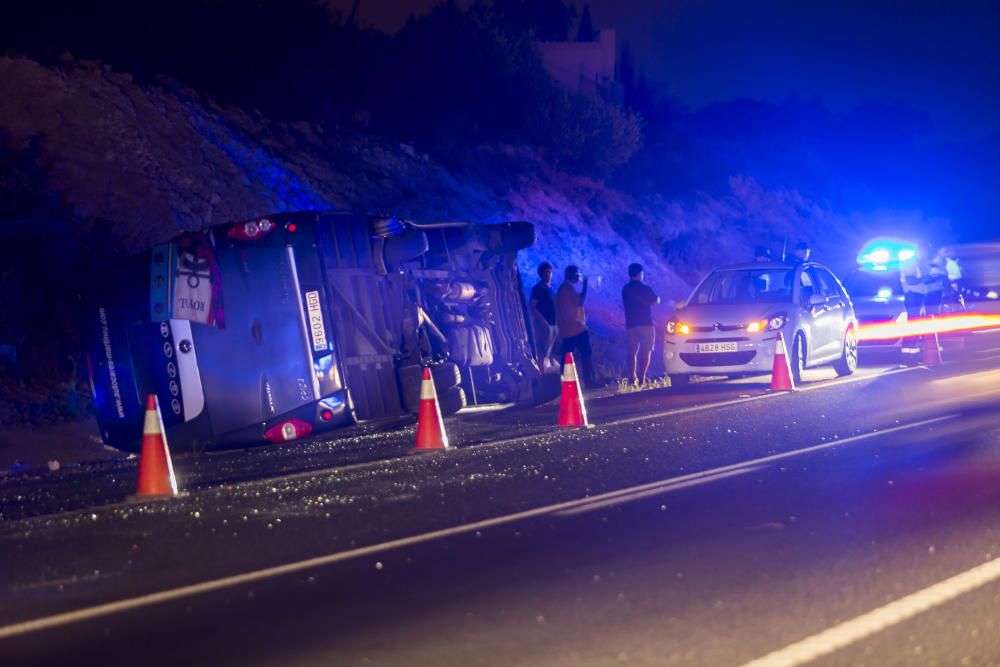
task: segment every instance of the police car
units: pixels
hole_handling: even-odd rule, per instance
[[[908,320],[900,277],[900,266],[916,258],[919,250],[916,244],[901,239],[879,238],[868,241],[857,254],[857,268],[845,279],[845,286],[854,306],[856,316],[861,326],[892,323],[903,324]],[[906,352],[919,353],[919,348],[908,349],[904,345],[904,338],[900,336],[885,338],[867,338],[862,335],[859,345],[863,354],[899,355]]]

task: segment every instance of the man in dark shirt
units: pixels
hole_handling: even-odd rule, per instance
[[[583,387],[592,388],[597,386],[592,360],[592,350],[584,307],[588,289],[588,280],[581,273],[577,266],[570,265],[565,268],[565,279],[556,294],[555,300],[557,325],[559,334],[562,339],[560,361],[564,364],[567,353],[573,353],[575,363],[582,372]],[[574,285],[582,280],[582,290],[578,293]]]
[[[642,265],[633,262],[628,269],[630,280],[622,289],[622,299],[624,307],[628,345],[625,374],[627,380],[634,384],[644,384],[647,380],[647,374],[655,339],[655,333],[651,313],[652,305],[659,303],[659,298],[650,287],[642,282],[644,274]]]
[[[550,358],[557,334],[555,306],[555,294],[551,286],[553,271],[552,264],[543,261],[538,267],[539,282],[533,287],[529,298],[529,302],[535,336],[537,362],[544,372],[547,366],[556,363]]]

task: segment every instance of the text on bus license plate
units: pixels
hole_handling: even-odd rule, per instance
[[[308,325],[312,340],[313,350],[318,352],[328,350],[327,338],[320,303],[320,296],[318,291],[308,291],[305,293],[308,319]]]

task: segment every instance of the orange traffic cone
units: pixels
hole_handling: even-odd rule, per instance
[[[778,391],[794,391],[795,389],[788,358],[787,358],[782,334],[778,331],[778,336],[776,341],[772,372],[772,379],[770,389]]]
[[[450,445],[445,430],[430,369],[426,366],[423,371],[420,393],[420,402],[416,435],[416,450],[422,450],[448,449]]]
[[[163,427],[162,419],[156,394],[149,394],[147,400],[137,488],[134,499],[164,498],[178,496],[178,491],[170,454]]]
[[[558,427],[588,427],[589,425],[580,385],[576,371],[574,359],[571,352],[566,353],[562,375],[562,389],[558,422]]]
[[[928,366],[938,365],[942,363],[941,350],[939,340],[936,332],[930,332],[923,337],[922,346],[921,363]]]

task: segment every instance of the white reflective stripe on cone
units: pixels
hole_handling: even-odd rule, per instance
[[[569,362],[564,365],[562,376],[562,382],[578,382],[578,377],[575,368],[575,363]]]
[[[434,383],[432,379],[421,381],[420,400],[437,400],[436,392]]]
[[[143,435],[158,435],[162,433],[159,416],[155,410],[147,410],[145,415]]]
[[[776,345],[775,352],[775,356],[781,355],[785,355],[785,349],[783,341],[783,335],[779,332]]]

